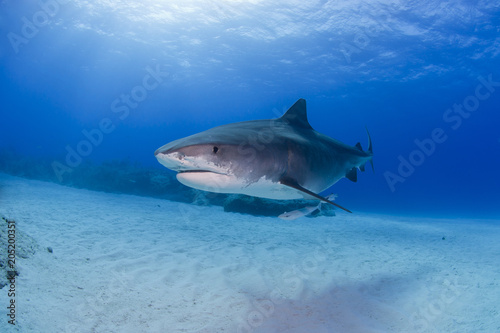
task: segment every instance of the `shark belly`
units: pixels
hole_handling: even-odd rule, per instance
[[[232,175],[220,174],[209,172],[197,171],[199,172],[182,172],[177,174],[178,181],[187,186],[200,190],[218,193],[235,194],[241,194],[271,199],[282,200],[302,199],[305,197],[303,193],[297,190],[270,180],[263,177],[254,182],[249,182]]]

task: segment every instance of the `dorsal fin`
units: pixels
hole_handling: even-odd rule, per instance
[[[363,151],[361,144],[358,142],[355,146],[358,150]]]
[[[305,99],[298,99],[293,106],[289,108],[285,114],[279,119],[293,126],[301,127],[303,128],[312,129],[307,119],[306,103]]]

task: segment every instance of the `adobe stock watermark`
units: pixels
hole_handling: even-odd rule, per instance
[[[345,59],[349,65],[352,61],[353,55],[362,53],[365,49],[366,50],[373,41],[373,39],[378,37],[384,32],[392,32],[393,30],[389,24],[389,15],[397,11],[398,5],[395,3],[393,3],[388,6],[388,10],[384,13],[385,17],[383,21],[377,22],[377,23],[359,30],[358,31],[350,42],[344,42],[340,43],[339,48]]]
[[[16,55],[20,52],[20,47],[28,44],[30,40],[37,36],[40,31],[40,29],[48,25],[51,21],[60,11],[61,5],[66,5],[73,0],[41,0],[38,2],[40,9],[37,11],[29,18],[24,15],[21,19],[22,24],[18,33],[12,32],[7,33],[7,37]]]
[[[147,74],[143,77],[141,84],[134,86],[129,93],[123,93],[111,103],[110,108],[112,113],[118,115],[118,120],[106,117],[101,119],[97,127],[89,130],[84,128],[81,132],[83,138],[74,146],[69,145],[65,146],[66,154],[64,162],[58,161],[53,161],[51,165],[54,172],[59,182],[63,182],[63,174],[71,172],[82,163],[84,157],[91,155],[94,149],[103,143],[106,134],[110,134],[116,129],[117,121],[123,121],[129,117],[131,109],[135,109],[148,97],[149,93],[159,87],[166,77],[170,74],[161,70],[160,65],[156,65],[154,69],[148,65],[146,69]]]
[[[446,307],[455,302],[462,293],[462,292],[458,287],[457,279],[456,278],[452,281],[445,279],[442,284],[443,288],[441,290],[442,292],[431,301],[422,306],[409,317],[409,324],[411,324],[413,329],[419,332],[428,332],[433,322],[445,312]]]
[[[73,310],[73,318],[78,318],[78,320],[66,324],[67,331],[76,332],[82,330],[82,326],[87,327],[93,327],[94,330],[98,330],[109,318],[110,310],[109,312],[110,304],[119,304],[125,294],[134,288],[133,278],[128,274],[114,270],[108,270],[105,279],[97,279],[97,284],[89,291],[82,290],[76,296],[81,298],[80,302]]]
[[[464,120],[468,119],[474,112],[478,110],[482,102],[486,101],[495,92],[497,87],[500,87],[500,82],[494,81],[490,73],[487,78],[480,76],[478,78],[479,83],[474,90],[474,93],[465,97],[461,104],[455,103],[452,108],[445,110],[442,117],[444,123],[450,129],[445,129],[441,127],[437,127],[431,131],[430,135],[422,140],[416,138],[414,141],[416,148],[406,156],[400,155],[398,157],[399,165],[396,172],[388,171],[384,172],[384,177],[392,193],[396,191],[396,186],[400,183],[404,183],[409,177],[413,175],[417,168],[424,164],[426,160],[436,152],[438,146],[446,142],[448,138],[447,131],[451,130],[456,131],[462,126]]]
[[[268,297],[263,299],[255,299],[251,301],[252,306],[246,318],[242,318],[237,328],[237,333],[250,333],[264,324],[265,319],[270,317],[276,312],[276,306],[282,304],[289,296],[296,295],[303,291],[304,287],[304,282],[321,269],[329,262],[329,258],[335,254],[335,249],[340,246],[333,241],[332,235],[326,239],[326,244],[318,245],[312,253],[301,261],[297,263],[281,275],[282,282],[281,286],[277,286],[270,292]]]

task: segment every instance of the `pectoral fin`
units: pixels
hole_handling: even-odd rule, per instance
[[[289,177],[282,177],[279,182],[283,185],[288,186],[295,189],[305,193],[322,201],[326,202],[335,206],[347,212],[352,213],[351,211],[327,199],[315,193],[308,190],[301,186],[293,179]]]

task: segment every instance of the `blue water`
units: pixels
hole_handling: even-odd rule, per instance
[[[309,122],[317,130],[350,145],[360,142],[367,148],[366,125],[373,139],[375,174],[370,170],[358,176],[357,184],[343,179],[330,190],[339,195],[338,201],[351,210],[416,215],[498,217],[500,196],[500,70],[500,3],[479,1],[343,1],[290,1],[283,3],[224,1],[94,1],[72,0],[17,1],[3,0],[0,5],[0,92],[1,96],[0,149],[34,160],[57,162],[59,173],[53,170],[49,178],[62,182],[72,174],[64,168],[75,169],[114,160],[126,160],[146,168],[156,168],[166,173],[153,156],[155,149],[168,142],[218,125],[239,121],[278,117],[300,97],[307,100]],[[80,154],[68,165],[68,152],[79,150]]]

